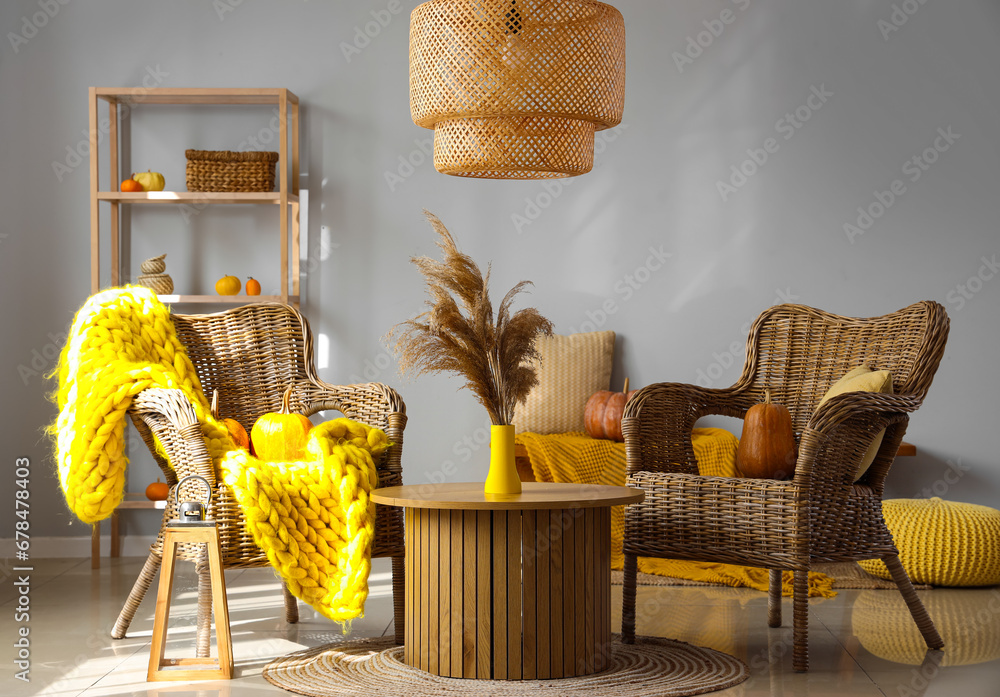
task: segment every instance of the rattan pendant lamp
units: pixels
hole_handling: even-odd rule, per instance
[[[624,104],[625,36],[623,17],[613,6],[591,0],[431,0],[416,7],[411,15],[409,56],[411,117],[418,126],[434,129],[434,165],[439,172],[459,176],[506,179],[540,179],[581,175],[593,168],[594,133],[620,124]]]

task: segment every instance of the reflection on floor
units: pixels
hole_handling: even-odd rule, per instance
[[[987,697],[1000,696],[1000,588],[924,591],[920,593],[947,644],[945,651],[927,653],[898,593],[891,591],[843,591],[834,599],[810,601],[810,673],[794,674],[791,668],[791,604],[785,600],[785,627],[771,630],[766,625],[766,594],[748,589],[681,587],[639,587],[637,633],[669,637],[725,651],[745,660],[753,672],[749,682],[717,694],[730,696],[773,695],[832,695]],[[16,681],[9,657],[0,664],[0,695],[202,695],[287,694],[260,678],[261,668],[275,657],[303,648],[360,637],[383,635],[392,631],[391,587],[388,560],[375,560],[366,617],[354,622],[348,635],[300,603],[301,623],[285,624],[279,584],[269,569],[254,569],[226,573],[237,678],[230,682],[145,683],[155,598],[151,591],[141,606],[126,639],[113,641],[109,634],[120,607],[142,565],[142,558],[104,560],[101,570],[91,572],[89,559],[35,560],[31,580],[31,683]],[[169,634],[170,655],[193,655],[195,582],[192,573],[181,564],[176,581]],[[16,592],[9,575],[0,586],[3,644],[10,645]],[[619,627],[621,588],[613,588],[614,625]]]

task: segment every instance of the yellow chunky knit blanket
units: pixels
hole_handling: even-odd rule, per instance
[[[368,495],[378,484],[373,458],[390,446],[384,432],[347,419],[335,419],[311,430],[307,448],[309,459],[302,462],[261,462],[233,443],[224,424],[213,418],[194,368],[175,330],[168,310],[148,288],[128,287],[104,291],[90,298],[76,316],[58,364],[57,421],[48,428],[55,439],[60,483],[69,507],[83,522],[94,523],[108,517],[122,499],[125,481],[124,431],[127,411],[135,395],[149,387],[181,389],[193,405],[218,476],[232,489],[245,515],[247,528],[291,592],[329,619],[345,621],[361,615],[367,597],[375,508]]]
[[[536,481],[591,483],[621,486],[626,483],[626,452],[624,443],[592,438],[584,433],[571,433],[544,435],[522,432],[515,440],[526,447]],[[768,570],[722,563],[639,557],[638,570],[645,573],[737,587],[744,586],[767,591],[769,582]],[[700,473],[705,476],[736,477],[735,458],[738,441],[735,436],[721,428],[695,428],[692,432],[692,445]],[[624,506],[612,507],[612,569],[623,569]],[[809,596],[833,597],[837,594],[832,589],[833,579],[822,572],[809,572]],[[783,575],[783,595],[792,596],[793,574],[787,571]]]

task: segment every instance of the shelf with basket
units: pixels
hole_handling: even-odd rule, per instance
[[[159,205],[182,204],[201,206],[241,204],[279,206],[280,291],[277,295],[231,296],[196,294],[159,294],[162,301],[172,303],[225,303],[275,301],[297,306],[300,300],[299,145],[299,99],[285,88],[173,88],[131,89],[91,87],[89,97],[91,244],[91,293],[99,292],[102,249],[100,224],[103,206],[109,206],[110,242],[104,252],[110,256],[110,285],[117,286],[130,277],[127,234],[121,224],[121,207],[127,205]],[[121,107],[135,109],[147,104],[202,105],[241,105],[274,106],[278,112],[278,148],[276,185],[269,191],[156,191],[126,192],[116,191],[122,171],[120,157],[125,145],[121,140]],[[211,159],[210,155],[200,151],[188,151],[188,179],[201,177],[200,189],[217,181],[211,178],[211,163],[192,163],[192,158]],[[101,190],[99,176],[101,130],[108,134],[108,188]],[[98,128],[101,102],[106,102],[107,115]]]

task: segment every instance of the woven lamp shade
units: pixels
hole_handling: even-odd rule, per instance
[[[583,175],[593,167],[594,133],[620,124],[624,104],[625,34],[623,17],[614,7],[590,0],[432,0],[417,6],[410,17],[410,113],[416,125],[434,129],[434,164],[438,171],[453,175],[484,178],[535,179]]]

